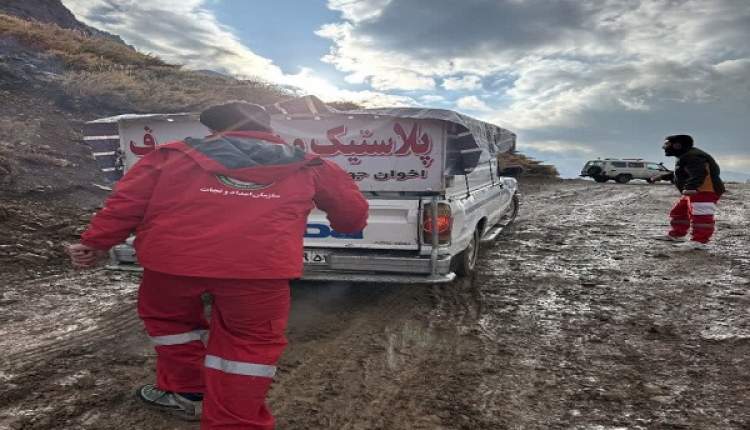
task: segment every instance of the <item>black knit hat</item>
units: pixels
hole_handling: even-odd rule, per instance
[[[694,142],[693,138],[689,135],[670,135],[665,138],[665,140],[671,143],[679,143],[683,149],[689,149],[694,146]]]
[[[210,129],[217,132],[232,131],[271,131],[270,120],[270,116],[263,106],[242,101],[231,101],[226,103],[210,107],[203,111],[200,116],[200,122]]]

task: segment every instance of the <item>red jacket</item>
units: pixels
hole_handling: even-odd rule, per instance
[[[369,206],[354,182],[345,171],[333,163],[302,152],[270,134],[258,132],[232,132],[201,139],[192,139],[163,145],[137,162],[117,184],[114,191],[82,237],[81,243],[104,251],[122,242],[135,230],[136,234],[135,247],[139,263],[150,270],[185,276],[248,279],[291,279],[301,277],[303,242],[308,214],[315,205],[327,213],[333,229],[343,233],[355,233],[365,228]]]

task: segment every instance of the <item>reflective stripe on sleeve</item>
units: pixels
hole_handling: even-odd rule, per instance
[[[205,367],[218,370],[226,373],[247,376],[251,376],[273,378],[276,372],[276,366],[251,363],[227,360],[213,355],[206,355],[205,360]]]
[[[715,212],[716,204],[711,202],[697,202],[692,204],[692,211],[693,215],[713,215]]]
[[[204,341],[208,332],[207,330],[196,330],[194,331],[172,335],[156,336],[151,336],[150,339],[156,345],[162,345],[160,346],[185,344],[194,341]]]

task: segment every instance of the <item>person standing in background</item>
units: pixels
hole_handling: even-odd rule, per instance
[[[662,147],[666,156],[672,156],[677,157],[674,174],[674,183],[682,195],[670,212],[671,228],[667,235],[657,238],[670,241],[683,241],[692,228],[691,240],[680,244],[682,250],[702,250],[707,249],[707,245],[715,230],[715,214],[717,203],[721,196],[726,190],[723,182],[720,177],[720,168],[712,156],[694,146],[693,138],[689,135],[672,135],[666,137]]]

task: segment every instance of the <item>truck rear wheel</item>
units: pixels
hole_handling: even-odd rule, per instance
[[[476,229],[469,244],[466,249],[456,256],[454,257],[452,262],[453,270],[459,277],[469,277],[473,275],[476,269],[479,254],[480,234],[479,229]]]

